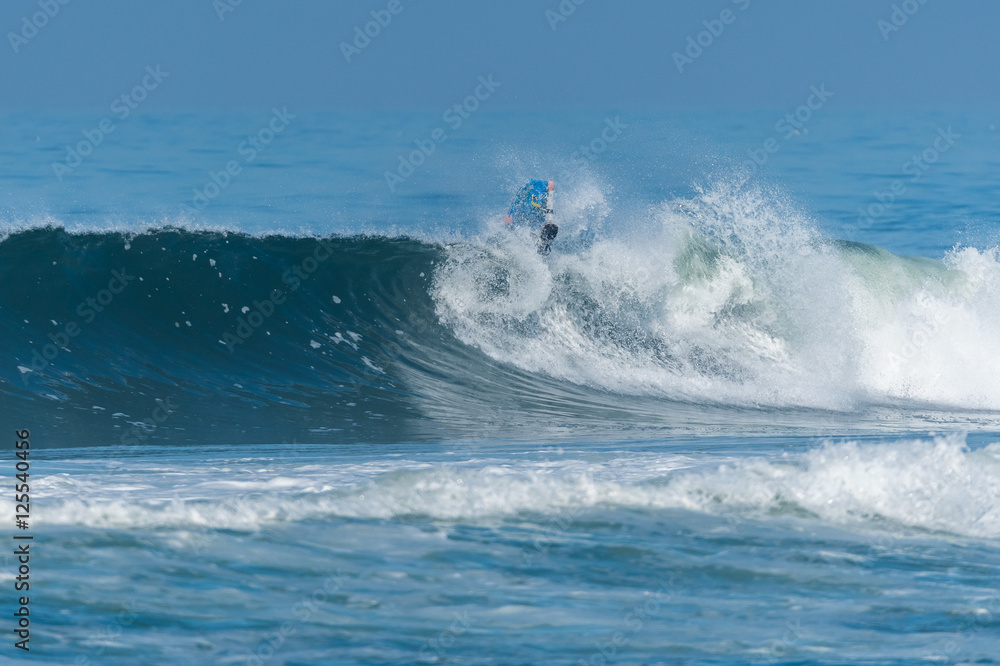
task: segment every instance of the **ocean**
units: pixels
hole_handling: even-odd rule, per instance
[[[253,112],[7,114],[0,142],[1,397],[7,434],[30,441],[29,454],[4,454],[3,663],[72,664],[979,664],[1000,662],[1000,239],[996,201],[1000,138],[988,113],[848,110],[829,104],[749,112],[509,111],[482,109],[326,113],[280,107]],[[501,222],[516,190],[530,178],[553,180],[558,236],[548,257],[537,254],[533,234]],[[19,566],[13,537],[30,535],[30,592],[15,592]],[[30,608],[30,653],[13,647],[21,607]],[[30,486],[30,509],[15,507],[15,475]]]

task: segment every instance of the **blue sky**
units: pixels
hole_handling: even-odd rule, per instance
[[[434,108],[467,92],[478,76],[492,74],[501,85],[494,108],[777,108],[800,103],[803,89],[824,83],[839,94],[838,105],[847,107],[994,108],[1000,106],[1000,42],[994,32],[1000,24],[1000,3],[978,0],[716,0],[678,2],[645,0],[503,0],[398,0],[398,14],[389,13],[390,0],[325,1],[321,0],[172,0],[164,2],[57,0],[5,0],[0,7],[0,109],[101,109],[141,81],[146,67],[158,65],[170,75],[169,84],[152,96],[144,109],[255,108],[288,105],[299,109]],[[348,61],[342,50],[372,18],[372,10],[392,19]],[[683,53],[698,36],[706,46],[679,71],[674,53]],[[37,18],[38,29],[24,26],[47,5],[51,17]]]

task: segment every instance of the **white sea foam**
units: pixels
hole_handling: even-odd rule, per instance
[[[451,248],[449,261],[436,273],[433,291],[439,317],[461,340],[500,361],[524,370],[619,393],[661,396],[680,400],[752,406],[801,407],[850,410],[864,404],[1000,410],[1000,261],[997,250],[955,249],[942,261],[900,258],[874,247],[825,241],[803,214],[758,192],[718,186],[691,200],[670,202],[651,215],[642,233],[608,234],[582,250],[539,257],[529,233],[517,233],[497,247],[460,246]]]
[[[254,466],[230,481],[215,480],[218,469],[188,465],[182,475],[136,469],[120,471],[112,485],[104,478],[82,474],[44,478],[36,489],[40,507],[36,520],[41,524],[60,524],[107,528],[197,528],[253,530],[272,524],[339,517],[382,519],[425,517],[446,521],[489,522],[517,516],[578,515],[581,510],[622,508],[652,512],[678,509],[761,520],[790,514],[838,526],[884,529],[885,525],[991,539],[1000,536],[1000,443],[971,451],[959,435],[926,440],[902,440],[886,443],[827,442],[802,454],[766,457],[693,457],[674,454],[626,454],[599,460],[516,461],[508,459],[481,459],[446,465],[397,460],[362,465]]]

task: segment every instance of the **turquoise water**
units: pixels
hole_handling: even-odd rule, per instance
[[[4,363],[0,375],[5,427],[32,430],[32,661],[40,663],[369,664],[452,663],[689,664],[995,663],[999,654],[1000,474],[1000,263],[995,204],[998,138],[989,115],[837,110],[831,101],[790,132],[782,110],[747,113],[494,113],[484,109],[455,127],[436,113],[319,114],[280,109],[252,114],[176,114],[113,118],[114,132],[92,141],[103,115],[9,115],[0,145]],[[528,234],[503,230],[501,217],[515,189],[532,177],[555,179],[559,234],[550,257],[539,257]],[[12,606],[13,558],[2,568],[5,608]]]

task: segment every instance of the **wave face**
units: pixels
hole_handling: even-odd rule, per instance
[[[431,303],[425,286],[441,248],[405,239],[256,237],[233,233],[162,229],[138,233],[69,233],[48,228],[18,232],[3,240],[5,291],[2,322],[10,365],[2,370],[3,399],[24,413],[96,441],[169,438],[203,442],[206,431],[222,438],[279,441],[310,432],[342,433],[346,437],[377,437],[385,430],[407,429],[413,407],[399,397],[408,394],[401,377],[386,371],[412,345],[438,347]]]
[[[794,423],[814,428],[843,413],[878,415],[960,414],[965,426],[995,422],[1000,403],[1000,262],[996,249],[955,248],[943,261],[898,257],[873,246],[824,240],[795,212],[753,194],[714,191],[656,208],[641,225],[582,225],[568,219],[552,256],[540,257],[529,236],[512,233],[448,244],[406,238],[254,236],[236,233],[163,228],[137,232],[76,232],[50,227],[12,232],[2,243],[5,290],[0,299],[0,322],[9,363],[0,370],[0,389],[5,405],[83,443],[161,439],[203,441],[206,435],[245,441],[407,439],[454,434],[529,433],[643,425],[678,427],[739,422],[744,429]]]

